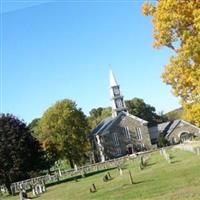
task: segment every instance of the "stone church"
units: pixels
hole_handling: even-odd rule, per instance
[[[127,154],[131,154],[135,152],[147,150],[151,148],[151,144],[149,132],[148,127],[148,122],[135,116],[129,114],[125,105],[124,99],[120,91],[120,87],[115,78],[112,71],[110,71],[110,92],[112,104],[112,116],[105,119],[93,129],[89,136],[90,141],[92,146],[95,159],[95,162],[103,162],[106,160],[115,158],[123,156]]]
[[[111,159],[138,152],[148,150],[152,148],[152,144],[157,144],[158,140],[159,134],[164,134],[165,139],[169,141],[170,144],[175,144],[189,140],[193,137],[200,134],[200,129],[193,125],[185,121],[181,120],[176,120],[163,123],[151,126],[148,122],[133,115],[129,114],[125,105],[124,99],[121,93],[119,84],[118,84],[112,71],[110,71],[110,91],[112,106],[112,116],[105,119],[94,128],[89,135],[89,139],[93,150],[94,158],[95,162],[103,162],[106,160]]]

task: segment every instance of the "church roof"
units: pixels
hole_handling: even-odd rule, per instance
[[[180,122],[182,120],[172,120],[174,121],[169,121],[164,123],[158,124],[158,131],[164,133],[165,135],[169,135],[176,127]]]
[[[104,130],[114,119],[113,117],[109,117],[107,118],[102,121],[91,131],[90,135],[96,135]]]
[[[126,114],[125,112],[121,112],[118,116],[114,117],[109,117],[105,119],[101,122],[91,131],[90,136],[93,135],[103,134],[107,131],[114,125],[120,121],[122,116],[125,116]]]
[[[129,114],[123,111],[121,112],[115,117],[109,117],[104,120],[101,122],[91,131],[90,136],[101,135],[103,135],[107,133],[107,131],[108,131],[114,126],[120,122],[123,118],[123,117],[127,116],[132,118],[144,124],[148,123],[148,122],[137,117]]]

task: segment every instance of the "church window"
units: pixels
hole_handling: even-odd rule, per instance
[[[121,155],[121,148],[117,148],[117,155]]]
[[[125,132],[127,139],[128,139],[132,138],[130,136],[129,128],[128,127],[124,127]]]
[[[114,141],[116,145],[119,145],[119,139],[117,135],[117,133],[113,133],[113,135]]]
[[[137,126],[136,130],[137,138],[138,140],[142,140],[142,137],[141,128],[138,128]]]

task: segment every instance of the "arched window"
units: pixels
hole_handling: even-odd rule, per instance
[[[180,142],[184,142],[190,140],[191,138],[190,134],[187,132],[182,132],[180,135]]]

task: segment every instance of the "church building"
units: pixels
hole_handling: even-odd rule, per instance
[[[120,87],[115,78],[112,71],[110,71],[110,91],[112,107],[112,116],[105,119],[95,127],[92,131],[89,136],[90,142],[92,146],[93,151],[95,160],[95,162],[103,162],[106,160],[115,158],[119,157],[136,152],[143,151],[147,150],[151,148],[151,144],[149,131],[148,126],[148,122],[133,115],[129,114],[125,105],[124,99],[120,91]]]
[[[92,146],[95,162],[103,162],[106,160],[120,157],[125,155],[147,150],[152,149],[152,144],[154,145],[158,144],[158,137],[162,134],[169,144],[176,144],[184,142],[190,140],[196,136],[200,135],[200,129],[197,127],[183,120],[178,120],[170,121],[158,124],[153,126],[146,121],[128,113],[124,100],[120,90],[120,87],[115,78],[112,71],[110,71],[110,92],[112,107],[112,116],[105,119],[94,128],[89,135],[89,139]]]

